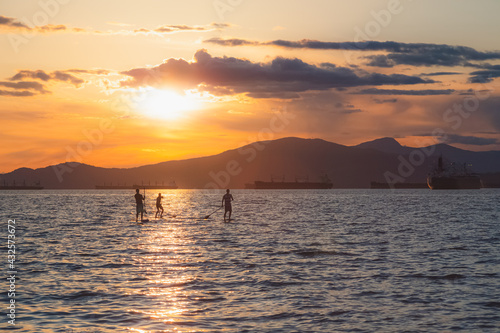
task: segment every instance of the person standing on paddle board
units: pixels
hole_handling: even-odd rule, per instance
[[[225,206],[224,221],[226,220],[226,215],[228,211],[229,213],[229,220],[231,220],[232,206],[231,202],[235,199],[233,197],[230,193],[230,191],[231,190],[227,189],[225,194],[222,199],[222,206]]]
[[[145,197],[139,193],[139,189],[136,189],[135,199],[136,201],[136,222],[138,222],[138,217],[140,213],[141,217],[141,221],[143,220],[143,216],[144,210],[143,202],[145,199]]]
[[[155,216],[156,219],[158,217],[156,216],[160,213],[160,218],[162,218],[164,210],[163,205],[162,207],[161,201],[163,197],[161,194],[160,192],[156,200],[156,206],[157,210]],[[161,211],[161,213],[159,212]]]

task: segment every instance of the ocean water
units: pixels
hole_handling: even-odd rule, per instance
[[[8,324],[9,282],[4,279],[0,300],[2,316],[1,327],[21,332],[500,332],[500,189],[483,189],[478,191],[385,190],[262,190],[234,190],[233,221],[224,224],[221,210],[204,220],[220,204],[223,191],[184,190],[163,190],[166,218],[148,223],[135,224],[133,191],[108,190],[0,191],[0,210],[3,244],[7,244],[9,219],[15,219],[15,325]],[[154,216],[154,199],[158,191],[146,191],[150,219]],[[4,245],[2,252],[4,277],[8,276],[7,249]]]

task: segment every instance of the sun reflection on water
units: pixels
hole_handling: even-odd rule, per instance
[[[137,241],[137,249],[132,258],[140,273],[141,284],[135,288],[128,289],[132,294],[149,300],[149,304],[145,304],[142,308],[129,309],[128,312],[157,323],[158,325],[165,324],[168,331],[177,331],[176,322],[185,320],[185,316],[201,311],[193,302],[192,292],[185,288],[196,280],[189,262],[187,253],[194,242],[188,228],[181,223],[177,223],[167,217],[183,211],[189,204],[189,197],[184,193],[169,191],[163,191],[163,204],[167,218],[145,226],[142,233]],[[147,193],[147,198],[157,197],[158,192],[153,191],[153,193]],[[131,327],[130,331],[145,332]],[[151,206],[148,211],[154,212]],[[176,196],[182,196],[182,200]]]

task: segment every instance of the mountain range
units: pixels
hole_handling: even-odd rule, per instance
[[[439,156],[456,163],[472,165],[472,171],[483,174],[488,181],[500,183],[500,151],[476,152],[460,149],[444,144],[439,144],[421,148],[404,147],[392,138],[383,138],[353,146],[346,146],[319,139],[306,139],[291,137],[274,140],[257,142],[212,156],[172,161],[132,168],[103,168],[74,162],[55,165],[37,169],[22,168],[0,175],[0,184],[32,184],[38,182],[47,189],[88,189],[100,185],[166,184],[175,181],[179,188],[244,188],[245,184],[258,180],[292,181],[301,180],[318,181],[326,175],[332,181],[334,188],[368,188],[372,181],[393,183],[402,182],[425,183],[427,175],[435,165]]]

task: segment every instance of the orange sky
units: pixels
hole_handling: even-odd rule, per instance
[[[402,144],[420,146],[437,143],[433,133],[445,133],[444,142],[470,150],[500,150],[500,43],[494,31],[500,31],[500,24],[496,18],[500,5],[498,1],[382,1],[249,1],[110,1],[50,0],[17,2],[12,0],[0,3],[0,47],[2,51],[2,65],[0,69],[1,173],[21,167],[37,168],[73,160],[102,167],[127,167],[218,153],[250,142],[292,136],[324,139],[349,146],[385,136],[394,137]]]

